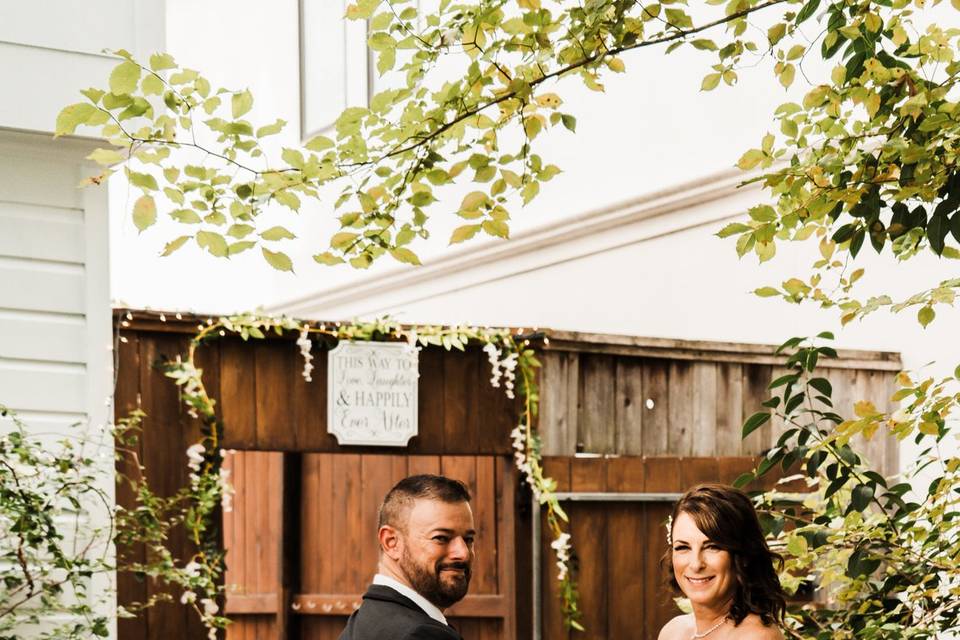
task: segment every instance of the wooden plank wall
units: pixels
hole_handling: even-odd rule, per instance
[[[579,590],[586,634],[564,630],[559,606],[557,573],[548,539],[541,540],[541,556],[545,559],[541,568],[544,640],[605,639],[656,639],[661,627],[678,612],[659,563],[667,547],[664,527],[673,505],[666,502],[566,502],[564,507],[570,517],[579,582]],[[756,464],[753,457],[705,457],[683,458],[662,456],[645,458],[625,457],[608,459],[556,457],[545,459],[545,470],[558,481],[558,490],[564,492],[673,493],[700,482],[729,482]]]
[[[225,542],[227,549],[227,612],[234,621],[227,631],[227,640],[273,640],[283,638],[310,640],[335,640],[343,629],[348,615],[356,608],[376,569],[378,557],[376,511],[384,495],[401,478],[418,473],[439,473],[463,481],[471,491],[477,534],[476,556],[470,594],[446,613],[465,637],[483,640],[505,640],[516,637],[514,543],[514,510],[515,476],[508,458],[485,456],[417,456],[362,454],[305,454],[299,469],[298,523],[294,530],[283,530],[281,513],[284,454],[267,452],[237,452],[228,455],[236,486],[233,510],[224,514]],[[285,550],[293,556],[286,590],[277,557]]]
[[[710,360],[711,354],[700,352],[701,360],[675,359],[589,351],[550,350],[542,354],[540,429],[545,455],[572,456],[578,453],[638,456],[751,456],[761,454],[774,444],[784,428],[775,419],[743,440],[740,435],[743,420],[762,408],[761,403],[770,397],[769,383],[784,372],[771,364],[750,361],[749,354],[741,354],[742,362]],[[853,417],[853,403],[867,398],[880,409],[889,410],[894,374],[900,364],[860,359],[854,367],[830,367],[818,373],[829,378],[834,386],[834,410],[844,417]],[[869,459],[888,473],[897,469],[897,441],[881,433],[870,442],[856,441]]]
[[[478,570],[472,593],[453,613],[467,634],[489,640],[515,637],[518,626],[516,607],[515,507],[516,477],[509,457],[509,432],[517,422],[519,404],[488,384],[485,356],[478,347],[463,353],[431,348],[421,351],[420,435],[405,449],[366,447],[340,448],[325,431],[325,366],[317,366],[312,384],[301,378],[302,361],[292,340],[278,339],[247,343],[228,339],[203,346],[197,355],[206,386],[225,425],[225,449],[270,448],[275,452],[234,452],[226,458],[237,492],[234,510],[224,515],[224,537],[228,552],[228,612],[242,622],[232,626],[229,637],[250,640],[337,636],[345,618],[316,615],[315,608],[356,602],[372,572],[376,546],[357,544],[360,554],[342,552],[339,542],[361,540],[364,527],[375,533],[372,520],[385,491],[402,475],[433,470],[461,477],[474,490],[482,539],[490,540],[485,562],[496,561],[496,571]],[[155,366],[185,353],[197,319],[138,327],[139,318],[120,331],[116,415],[120,419],[139,406],[147,415],[137,449],[122,456],[117,469],[132,474],[138,460],[144,464],[152,487],[161,495],[170,495],[187,483],[186,449],[200,438],[199,424],[185,413],[175,385]],[[193,612],[179,604],[179,592],[171,592],[172,603],[150,608],[142,617],[120,620],[120,640],[207,637]],[[167,589],[153,582],[126,575],[120,577],[120,603],[141,602]],[[311,581],[324,576],[331,558],[336,558],[333,592],[316,592],[296,583],[302,572]],[[169,538],[174,559],[185,561],[195,552],[180,529]],[[118,504],[133,505],[133,491],[126,483],[118,484]],[[336,536],[319,539],[309,527],[327,527],[337,522]],[[143,557],[143,548],[124,551],[132,557]],[[315,544],[328,545],[316,556]],[[321,352],[315,362],[326,362]]]

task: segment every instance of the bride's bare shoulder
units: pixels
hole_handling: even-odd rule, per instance
[[[738,640],[784,640],[784,636],[780,630],[776,625],[764,625],[758,615],[750,614],[738,626],[739,633],[737,635]]]
[[[693,617],[689,614],[683,614],[675,617],[671,620],[661,629],[658,640],[685,640],[689,638],[694,629]]]

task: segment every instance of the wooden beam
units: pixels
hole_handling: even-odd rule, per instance
[[[362,604],[362,594],[295,594],[292,599],[291,609],[293,613],[301,615],[342,616],[349,615]],[[510,597],[505,595],[469,595],[446,611],[446,617],[495,618],[508,618],[511,607]]]
[[[226,595],[225,613],[229,615],[258,614],[276,614],[277,610],[277,593],[235,594],[228,594]]]

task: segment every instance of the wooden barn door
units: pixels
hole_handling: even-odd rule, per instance
[[[564,629],[559,608],[557,572],[547,535],[541,541],[542,640],[578,639],[656,640],[663,625],[679,613],[660,567],[660,559],[667,549],[665,524],[674,503],[660,499],[621,501],[613,498],[608,500],[566,501],[563,506],[570,518],[571,531],[578,567],[580,602],[586,633],[572,632]],[[564,493],[608,494],[614,496],[628,494],[675,494],[699,482],[730,482],[756,463],[752,457],[648,457],[623,457],[619,458],[547,459],[545,470],[558,481],[558,491]]]
[[[495,456],[419,456],[372,454],[304,454],[292,462],[295,454],[238,451],[227,458],[236,490],[231,511],[224,514],[225,546],[227,550],[227,613],[234,621],[227,631],[228,640],[302,639],[307,640],[335,640],[372,579],[377,565],[376,517],[378,505],[391,486],[405,476],[418,473],[440,473],[463,481],[470,488],[477,531],[476,558],[469,595],[447,612],[453,626],[470,640],[510,640],[516,637],[514,525],[515,475],[508,459]]]

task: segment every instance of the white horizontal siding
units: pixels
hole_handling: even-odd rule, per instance
[[[0,401],[17,410],[53,412],[85,413],[87,409],[86,389],[87,385],[85,365],[54,364],[37,361],[0,358]]]
[[[83,264],[85,255],[83,210],[77,209],[39,206],[30,204],[0,200],[0,228],[3,232],[0,236],[0,256],[32,258]]]
[[[0,353],[3,357],[21,359],[34,359],[53,362],[72,363],[86,363],[87,349],[84,343],[86,331],[84,319],[81,315],[48,314],[23,312],[0,309]]]
[[[105,86],[112,68],[117,64],[117,60],[105,57],[79,54],[50,49],[32,47],[10,42],[0,42],[0,75],[3,79],[3,94],[6,99],[0,101],[0,126],[24,130],[54,132],[56,115],[66,105],[86,100],[78,91],[93,86]],[[4,0],[0,7],[18,3]],[[21,3],[26,6],[35,7],[43,3]],[[105,41],[104,45],[109,46],[114,39]]]
[[[85,312],[84,265],[67,265],[47,262],[5,258],[0,258],[0,302],[6,309],[80,314]]]
[[[6,148],[0,147],[0,201],[44,207],[71,209],[83,208],[83,192],[78,186],[82,176],[80,164],[56,157],[35,157],[22,154],[29,146],[18,144]],[[0,77],[3,77],[4,52],[0,43]],[[0,100],[0,105],[15,101]]]
[[[0,2],[0,40],[23,45],[48,48],[99,55],[104,47],[134,49],[134,4],[128,0],[43,0],[43,3],[17,2]]]

